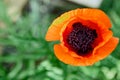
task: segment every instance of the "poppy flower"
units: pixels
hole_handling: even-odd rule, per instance
[[[46,36],[46,40],[49,41],[54,41],[59,40],[60,42],[60,44],[55,44],[54,47],[54,51],[57,58],[61,61],[67,64],[69,64],[75,66],[86,66],[94,64],[96,62],[105,58],[114,50],[118,43],[119,39],[113,36],[113,33],[110,29],[112,25],[111,24],[110,20],[106,14],[102,11],[98,9],[94,9],[84,8],[82,9],[77,9],[67,12],[63,14],[59,17],[53,21],[48,30]]]

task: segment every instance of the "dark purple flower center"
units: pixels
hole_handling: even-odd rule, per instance
[[[97,38],[97,34],[95,29],[92,29],[86,26],[87,25],[83,25],[79,22],[77,22],[72,25],[73,29],[70,33],[67,38],[67,42],[71,50],[75,51],[78,55],[85,55],[91,51],[93,50],[93,46],[92,45],[96,38]]]

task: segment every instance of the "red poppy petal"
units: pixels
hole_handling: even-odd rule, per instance
[[[62,46],[57,44],[57,45],[54,46],[54,49],[56,57],[61,61],[67,64],[73,65],[76,66],[82,66],[91,65],[94,63],[88,60],[90,59],[86,58],[80,58],[74,57],[69,54],[69,52],[65,52],[65,51],[62,47]]]
[[[84,9],[78,9],[74,10],[73,14],[80,17],[81,18],[87,20],[93,21],[99,24],[100,26],[101,24],[103,28],[104,27],[109,28],[111,27],[111,23],[110,20],[106,14],[102,11],[98,9],[92,9],[86,8]],[[103,24],[105,25],[103,27],[102,23]]]
[[[108,56],[116,47],[119,41],[119,39],[114,37],[112,37],[105,45],[97,49],[95,54],[94,54],[97,59],[98,57],[98,60],[100,60]]]
[[[66,21],[68,20],[69,22],[70,17],[71,17],[68,11],[67,13],[65,13],[59,17],[55,19],[49,28],[46,35],[46,40],[49,41],[53,41],[61,39],[60,38],[60,33],[61,29]]]
[[[53,26],[52,24],[52,27],[50,27],[46,35],[45,39],[48,41],[53,41],[61,39],[60,38],[60,34],[59,33],[61,29],[62,26]]]
[[[95,55],[89,55],[91,56],[80,58],[82,57],[77,57],[71,56],[69,52],[65,52],[61,45],[58,45],[58,44],[54,46],[54,49],[56,57],[61,61],[67,64],[69,64],[75,66],[86,66],[91,65],[100,60],[105,58],[106,57],[114,50],[118,43],[119,39],[114,37],[112,37],[104,46],[98,49]]]
[[[71,20],[69,19],[74,18],[79,18],[84,20],[88,20],[94,22],[98,24],[98,26],[101,26],[103,28],[110,28],[111,26],[110,20],[109,19],[107,15],[102,11],[98,9],[94,9],[85,8],[81,9],[78,9],[67,12],[63,14],[59,17],[53,21],[53,22],[49,28],[47,33],[46,36],[46,40],[49,41],[59,40],[60,38],[60,32],[62,28],[66,23],[66,22],[70,22]]]
[[[112,31],[108,30],[103,31],[105,30],[101,31],[102,39],[100,37],[96,39],[96,40],[95,44],[100,43],[94,48],[93,53],[94,54],[95,54],[97,49],[98,49],[107,43],[111,38],[113,34]]]

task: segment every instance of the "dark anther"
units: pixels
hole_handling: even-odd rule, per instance
[[[73,30],[71,32],[68,36],[67,38],[67,42],[71,49],[77,53],[79,55],[84,55],[88,53],[93,50],[93,46],[92,45],[95,39],[96,37],[97,39],[97,34],[95,29],[92,29],[84,25],[83,25],[79,22],[75,23],[71,26],[73,26]]]

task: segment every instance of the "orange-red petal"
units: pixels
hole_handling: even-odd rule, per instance
[[[72,56],[68,53],[70,52],[67,52],[63,49],[61,45],[57,44],[54,46],[54,48],[55,54],[58,59],[63,62],[70,65],[77,66],[84,66],[91,65],[95,62],[93,60],[93,63],[90,59],[89,61],[90,57],[92,60],[92,58],[90,55],[89,58],[85,58],[79,57],[80,58]]]
[[[46,34],[45,40],[46,39],[48,41],[53,41],[61,39],[60,38],[60,33],[59,33],[61,29],[62,26],[58,25],[60,26],[51,25],[53,26],[49,28],[47,33]]]
[[[54,47],[55,54],[58,59],[63,62],[67,64],[69,64],[75,66],[86,66],[91,65],[100,60],[105,58],[106,57],[114,50],[118,43],[119,39],[114,37],[112,37],[105,45],[98,49],[94,55],[91,55],[87,57],[76,57],[71,55],[70,53],[65,51],[63,47],[62,49],[62,46],[58,44],[57,43]]]
[[[66,21],[70,19],[70,14],[67,14],[70,12],[66,12],[68,13],[65,13],[59,17],[55,19],[51,25],[50,26],[46,34],[46,37],[45,37],[47,41],[53,41],[61,39],[60,38],[60,31]]]
[[[95,44],[99,44],[94,48],[93,53],[94,54],[95,54],[97,49],[98,49],[104,45],[111,39],[113,35],[112,31],[108,30],[103,31],[105,30],[101,31],[102,40],[101,38],[97,38],[95,42]]]
[[[110,28],[111,27],[111,23],[109,18],[108,17],[102,10],[98,9],[95,9],[85,8],[83,9],[77,9],[73,12],[74,14],[75,15],[76,15],[81,18],[87,20],[93,21],[99,24],[100,25],[101,23],[102,27]],[[102,24],[103,24],[103,25],[102,26]]]
[[[56,44],[54,47],[55,54],[58,59],[63,62],[67,64],[74,65],[74,66],[79,65],[86,65],[82,59],[78,58],[76,58],[70,55],[69,53],[65,52],[65,51],[62,47],[61,45]]]
[[[60,32],[62,28],[66,23],[67,21],[67,23],[71,21],[70,19],[73,18],[79,18],[84,20],[88,20],[94,22],[103,28],[110,28],[111,26],[110,20],[109,19],[107,15],[102,11],[98,9],[82,8],[84,9],[78,9],[67,12],[61,15],[60,17],[56,18],[50,26],[46,35],[46,40],[49,41],[60,40]]]
[[[94,54],[98,60],[100,60],[108,56],[116,47],[119,41],[119,39],[114,37],[112,37],[105,45],[97,49],[95,54]]]

